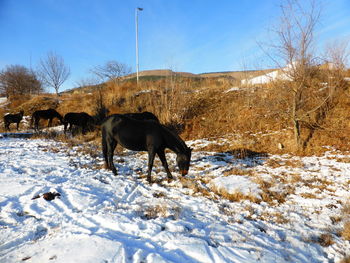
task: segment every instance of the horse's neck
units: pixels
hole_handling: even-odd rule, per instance
[[[173,151],[177,154],[179,153],[183,153],[185,150],[185,144],[179,136],[178,136],[167,128],[168,127],[163,126],[163,130],[165,134],[164,138],[166,143],[166,147]]]

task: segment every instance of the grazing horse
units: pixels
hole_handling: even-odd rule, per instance
[[[15,114],[7,114],[4,116],[4,120],[5,130],[10,130],[10,127],[9,127],[11,123],[16,123],[17,125],[17,130],[19,129],[19,125],[23,117],[24,113],[24,112],[22,109],[19,113]]]
[[[34,122],[34,129],[37,130],[39,129],[39,123],[40,119],[44,119],[49,120],[48,125],[48,127],[51,127],[52,123],[52,121],[54,118],[58,118],[61,122],[63,125],[63,118],[56,110],[52,109],[48,109],[46,110],[39,110],[35,111],[32,115],[31,122],[31,126],[32,126]]]
[[[69,128],[70,132],[72,129],[73,124],[82,128],[82,133],[85,134],[88,129],[93,127],[95,123],[95,122],[94,118],[87,113],[85,112],[75,113],[77,112],[70,112],[66,114],[65,115],[63,119],[64,125],[64,133],[66,133],[67,127],[69,123]]]
[[[169,170],[165,155],[165,149],[168,148],[177,154],[176,162],[183,177],[187,174],[189,169],[192,149],[186,146],[185,142],[180,137],[158,122],[151,120],[136,120],[120,114],[115,114],[108,117],[102,124],[102,145],[106,168],[112,170],[115,175],[118,173],[113,163],[113,153],[118,143],[125,148],[135,151],[148,151],[148,172],[147,179],[150,184],[151,182],[151,172],[155,156],[157,154],[161,161],[169,180],[173,178]]]

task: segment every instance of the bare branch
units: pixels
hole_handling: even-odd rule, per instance
[[[56,54],[52,52],[49,52],[46,57],[45,59],[40,60],[38,72],[42,81],[46,86],[55,88],[56,93],[57,95],[59,89],[63,83],[67,80],[70,74],[70,70],[68,66],[65,65],[63,58]]]

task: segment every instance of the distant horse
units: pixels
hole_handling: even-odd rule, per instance
[[[129,117],[130,118],[132,118],[138,120],[155,120],[153,121],[159,122],[159,120],[153,113],[145,111],[146,112],[136,113],[127,113],[122,115]]]
[[[51,127],[52,123],[52,121],[54,118],[58,118],[61,122],[63,125],[63,118],[56,110],[52,109],[48,109],[46,110],[39,110],[35,111],[32,115],[31,122],[31,126],[32,126],[34,122],[34,129],[37,130],[39,129],[39,123],[40,119],[44,119],[49,120],[48,125],[48,127]]]
[[[10,130],[10,127],[9,127],[11,123],[16,123],[17,125],[17,130],[19,129],[19,125],[23,117],[24,113],[24,112],[22,109],[19,113],[15,114],[7,114],[3,117],[4,119],[5,130]]]
[[[70,132],[72,129],[73,124],[82,128],[82,133],[85,134],[87,130],[91,128],[95,123],[95,122],[94,118],[87,113],[83,112],[78,113],[74,112],[70,112],[66,114],[65,115],[63,119],[64,125],[64,133],[66,133],[67,127],[69,123],[69,128]]]
[[[115,114],[108,117],[102,124],[102,145],[106,168],[112,170],[115,175],[118,173],[113,163],[113,153],[118,143],[125,148],[135,151],[148,151],[148,172],[147,179],[150,184],[151,182],[151,172],[155,156],[157,154],[161,161],[169,180],[173,178],[169,170],[165,155],[165,149],[168,148],[178,154],[176,159],[181,175],[185,176],[188,172],[190,164],[191,154],[192,149],[186,146],[185,142],[180,137],[158,122],[150,120],[136,120],[120,114]]]

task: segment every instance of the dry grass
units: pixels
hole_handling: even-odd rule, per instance
[[[301,193],[300,196],[306,199],[317,199],[317,196],[315,194],[309,193]]]
[[[164,202],[164,203],[159,204],[152,206],[148,206],[139,210],[139,212],[138,212],[143,219],[152,220],[150,219],[155,219],[160,217],[165,218],[165,217],[169,218],[169,217],[175,220],[179,218],[181,213],[181,208],[178,206],[172,207],[168,204]]]
[[[286,224],[290,221],[280,212],[277,211],[273,212],[265,212],[260,215],[259,218],[260,219],[264,221],[270,222],[274,222],[280,224]]]
[[[326,247],[330,246],[334,244],[334,240],[332,235],[329,233],[324,233],[319,236],[317,242],[318,240],[318,242],[321,246]]]
[[[274,158],[270,158],[266,163],[266,165],[272,168],[286,167],[295,168],[301,168],[305,165],[299,160],[289,160],[291,159],[285,160]]]
[[[348,221],[344,223],[344,226],[342,231],[341,232],[342,239],[343,238],[346,240],[350,241],[350,221]]]
[[[339,263],[350,263],[350,254],[349,256],[345,256]]]
[[[255,176],[256,174],[256,173],[253,169],[241,168],[233,167],[235,168],[232,168],[223,172],[223,176],[239,175],[240,176]]]
[[[233,139],[224,145],[211,145],[211,150],[228,151],[237,146],[236,155],[240,158],[250,157],[251,152],[258,153],[280,153],[293,152],[293,134],[290,121],[286,116],[286,105],[282,103],[283,96],[278,87],[242,87],[237,91],[226,92],[234,83],[225,76],[200,78],[179,76],[170,71],[161,78],[144,78],[138,87],[135,81],[126,81],[118,84],[111,82],[90,93],[63,93],[58,99],[55,95],[47,94],[31,97],[10,98],[10,103],[7,108],[0,110],[0,115],[10,111],[16,112],[23,108],[27,116],[35,110],[49,108],[54,108],[63,115],[68,112],[85,111],[91,115],[95,114],[98,95],[99,90],[102,95],[102,101],[109,110],[110,114],[141,111],[150,111],[155,113],[162,122],[181,132],[181,137],[186,140],[191,139],[226,136],[228,134],[242,134],[239,144]],[[347,89],[346,94],[338,100],[336,105],[323,120],[322,129],[315,130],[309,141],[309,145],[305,151],[298,154],[317,154],[325,151],[324,144],[342,150],[350,148],[350,141],[346,139],[350,129],[350,125],[348,121],[348,106],[350,102],[350,93]],[[282,164],[294,167],[302,167],[302,163],[294,162]],[[308,136],[309,131],[306,127],[303,131],[302,137]],[[271,162],[270,166],[277,166],[280,164]],[[246,151],[238,151],[240,147]]]
[[[210,189],[212,192],[221,198],[228,200],[232,202],[239,202],[243,200],[248,200],[254,203],[260,203],[261,200],[253,195],[253,194],[246,195],[238,191],[231,193],[230,193],[223,188],[219,188],[215,186],[211,186]]]
[[[179,180],[181,183],[182,187],[190,189],[192,191],[192,195],[197,196],[195,195],[200,195],[205,197],[212,198],[214,197],[213,193],[210,188],[209,189],[206,185],[208,181],[204,178],[199,179],[197,180],[193,180],[186,177],[180,177]]]

